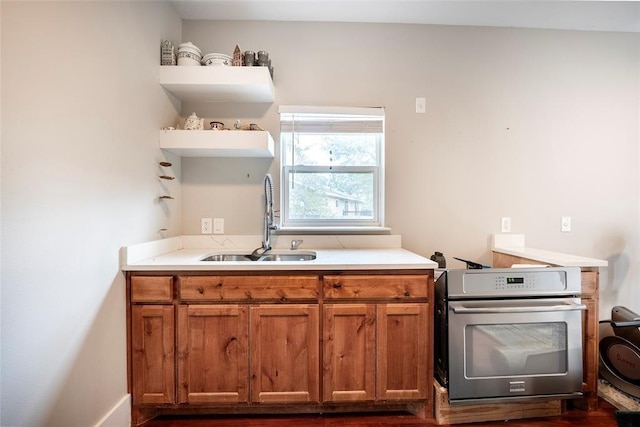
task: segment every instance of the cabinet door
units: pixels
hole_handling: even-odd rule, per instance
[[[427,358],[428,326],[428,303],[404,303],[402,304],[381,304],[377,306],[378,347],[377,352],[377,400],[424,399],[428,397],[428,362]]]
[[[319,346],[318,333],[319,329],[317,304],[252,305],[250,313],[251,373],[251,401],[262,403],[317,402],[319,397]]]
[[[328,402],[359,401],[371,401],[375,399],[375,318],[376,314],[375,305],[371,304],[328,304],[323,307],[324,318],[323,331],[323,401]]]
[[[132,394],[133,404],[156,404],[175,403],[174,319],[174,307],[165,305],[133,305],[132,310],[131,328],[132,364]]]
[[[183,305],[178,308],[178,378],[179,384],[178,395],[179,403],[197,403],[248,402],[248,306],[238,305]]]

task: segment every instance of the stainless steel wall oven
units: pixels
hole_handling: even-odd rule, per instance
[[[435,373],[440,383],[447,387],[451,405],[495,401],[525,400],[553,397],[577,397],[582,395],[582,311],[587,308],[580,301],[581,280],[579,268],[528,268],[444,270],[435,283]]]

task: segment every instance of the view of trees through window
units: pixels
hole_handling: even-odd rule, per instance
[[[374,192],[377,187],[376,182],[379,160],[380,134],[346,133],[341,134],[329,133],[320,133],[316,134],[304,133],[295,135],[295,139],[291,134],[283,135],[282,142],[285,146],[283,153],[289,153],[290,157],[282,159],[286,166],[289,202],[288,207],[288,217],[292,220],[305,220],[314,219],[326,220],[373,219],[376,200]]]
[[[296,173],[296,177],[291,177],[292,186],[290,193],[289,218],[294,219],[319,219],[372,218],[373,212],[372,173]]]

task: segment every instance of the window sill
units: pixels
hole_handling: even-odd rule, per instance
[[[372,227],[281,227],[273,234],[390,234],[392,228],[386,227],[370,226]]]

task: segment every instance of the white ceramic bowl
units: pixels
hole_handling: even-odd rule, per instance
[[[204,56],[201,61],[203,65],[210,66],[232,66],[232,57],[228,55],[217,53],[211,53]]]

